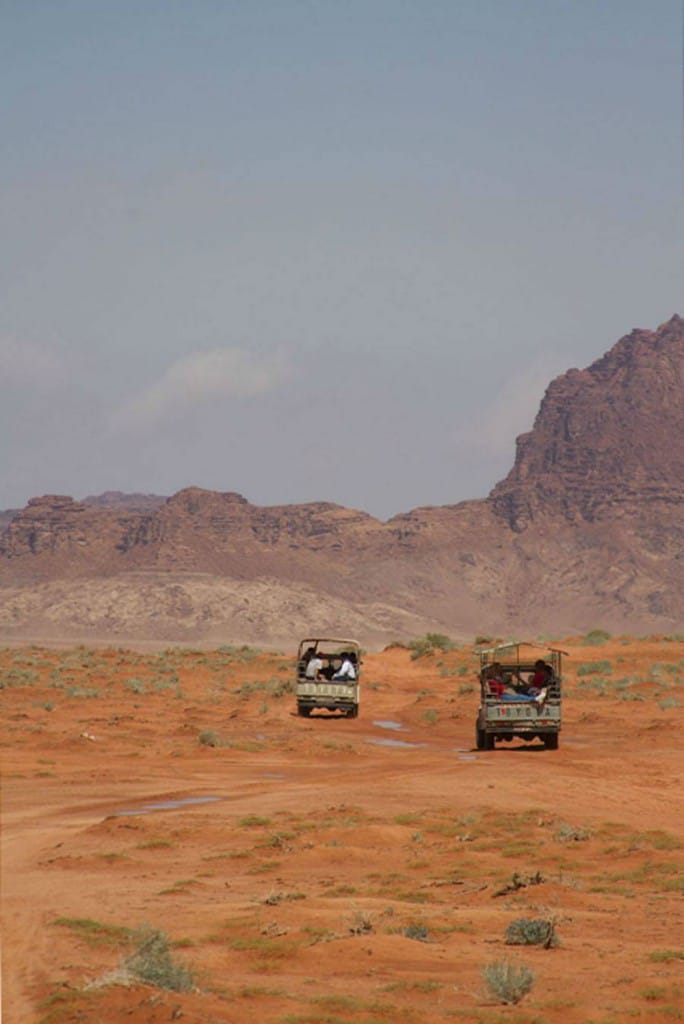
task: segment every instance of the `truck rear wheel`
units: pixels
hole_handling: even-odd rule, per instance
[[[548,734],[543,737],[544,745],[546,749],[554,750],[558,749],[559,743],[559,738],[557,733],[551,733],[553,734]]]
[[[309,717],[311,711],[310,707],[302,705],[297,705],[297,711],[298,715],[302,717]]]
[[[476,746],[478,750],[493,750],[495,745],[495,739],[493,733],[488,733],[486,729],[483,729],[478,726],[476,729]]]

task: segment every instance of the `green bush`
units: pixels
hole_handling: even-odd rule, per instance
[[[424,656],[434,656],[436,650],[444,652],[452,650],[455,646],[448,636],[438,633],[428,633],[422,638],[414,640],[409,643],[408,648],[411,653],[411,659],[414,660]]]
[[[509,945],[541,945],[548,949],[559,945],[559,941],[556,935],[554,925],[552,921],[541,919],[528,919],[520,918],[510,923],[506,930],[504,938],[505,943]]]
[[[590,832],[586,829],[579,827],[573,826],[565,822],[562,822],[555,834],[555,839],[559,842],[578,842],[590,840]]]
[[[605,630],[595,629],[588,632],[584,637],[584,643],[588,645],[600,645],[611,639],[611,634]]]
[[[169,943],[165,934],[157,929],[144,928],[137,931],[137,948],[124,962],[124,968],[138,980],[158,988],[181,992],[190,991],[193,987],[193,976],[190,970],[174,961],[169,951]]]
[[[607,660],[588,663],[579,666],[576,673],[578,677],[589,675],[594,675],[603,673],[608,674],[612,674],[612,667],[611,662]]]
[[[215,748],[223,745],[221,738],[217,733],[212,730],[202,730],[198,736],[198,742],[202,745]]]
[[[518,966],[508,961],[495,961],[485,966],[483,970],[483,977],[489,994],[503,1004],[517,1004],[532,988],[535,978],[533,972],[522,963]]]

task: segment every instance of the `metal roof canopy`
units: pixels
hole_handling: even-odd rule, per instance
[[[359,647],[359,642],[353,639],[333,637],[313,637],[309,638],[306,638],[300,641],[300,646],[304,644],[330,643],[345,644],[350,644]]]
[[[474,649],[474,653],[479,654],[488,654],[503,650],[518,649],[521,647],[531,647],[537,649],[569,656],[568,652],[550,645],[527,641],[509,641],[490,647],[478,647]]]

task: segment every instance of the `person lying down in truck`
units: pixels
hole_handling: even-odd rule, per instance
[[[486,684],[489,693],[500,701],[534,702],[539,705],[543,704],[547,696],[548,691],[547,687],[538,688],[530,686],[526,692],[515,688],[511,672],[504,672],[500,663],[494,662],[487,671]]]

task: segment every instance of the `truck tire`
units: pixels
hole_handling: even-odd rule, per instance
[[[476,747],[479,751],[485,749],[486,738],[484,730],[483,731],[478,725],[476,728]]]
[[[349,708],[346,713],[346,717],[351,718],[356,718],[358,715],[358,705],[354,705],[354,706]]]
[[[297,714],[302,717],[309,717],[311,711],[310,707],[302,705],[297,705]]]
[[[548,734],[543,737],[543,740],[545,748],[551,750],[557,750],[559,745],[559,737],[557,733],[551,733],[553,734]]]

